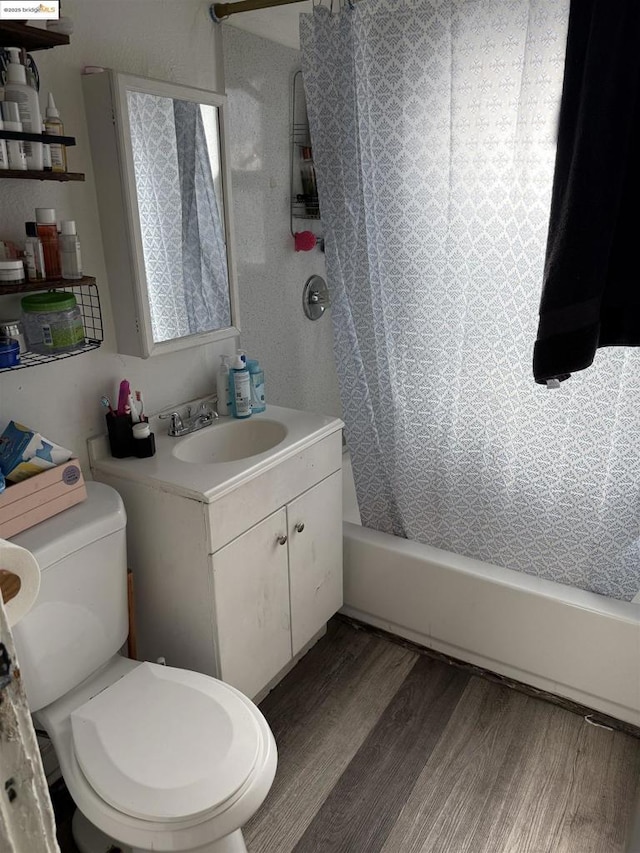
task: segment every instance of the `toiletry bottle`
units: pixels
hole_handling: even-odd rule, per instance
[[[52,171],[51,150],[50,144],[44,141],[42,145],[43,151],[43,171]],[[46,133],[45,126],[43,122],[42,129],[43,134]]]
[[[258,361],[254,359],[247,359],[247,367],[249,371],[250,380],[251,408],[252,414],[256,414],[265,411],[266,407],[265,398],[264,377],[264,373]]]
[[[62,277],[65,279],[81,279],[83,275],[82,270],[82,263],[80,249],[80,244],[76,232],[75,221],[61,221],[61,235],[59,238],[59,243]]]
[[[48,96],[48,104],[46,109],[45,126],[46,133],[50,135],[64,136],[64,128],[54,101],[53,94],[50,92]],[[52,171],[57,172],[67,172],[66,147],[62,144],[50,143]]]
[[[27,271],[27,276],[29,281],[39,281],[45,279],[45,269],[43,249],[42,244],[37,235],[37,226],[36,222],[26,222],[25,226],[27,238],[25,241],[25,264]]]
[[[45,264],[46,279],[57,279],[61,278],[61,271],[59,253],[59,249],[55,209],[51,208],[36,208],[37,235],[42,242]]]
[[[232,361],[230,373],[230,385],[232,380],[233,384],[232,391],[232,415],[236,418],[248,418],[251,414],[250,383],[249,372],[240,355],[236,355]]]
[[[0,139],[0,170],[6,170],[9,168],[8,161],[8,154],[6,145],[6,141],[4,139]],[[2,118],[0,118],[0,130],[4,129]]]
[[[217,373],[216,381],[217,395],[217,411],[219,415],[224,416],[229,414],[228,400],[229,398],[229,368],[226,355],[220,355],[221,363]]]
[[[22,171],[27,170],[27,164],[23,141],[19,140],[6,140],[8,164],[8,169]],[[2,113],[4,121],[4,129],[8,131],[18,132],[22,132],[23,128],[19,116],[19,111],[18,104],[10,101],[4,101],[2,104]]]
[[[14,47],[5,48],[11,58],[6,71],[5,94],[5,101],[17,103],[23,131],[35,134],[41,134],[42,122],[37,91],[28,84],[25,66],[20,63],[20,48]],[[43,154],[41,142],[24,142],[28,170],[43,171]]]

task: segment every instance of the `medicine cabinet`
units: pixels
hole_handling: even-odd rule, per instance
[[[83,87],[107,269],[119,352],[144,358],[238,335],[238,298],[232,252],[231,181],[225,145],[225,97],[209,91],[123,74],[107,69],[100,73],[83,76]]]

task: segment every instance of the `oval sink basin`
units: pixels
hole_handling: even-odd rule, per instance
[[[264,419],[248,419],[216,423],[180,440],[172,451],[172,455],[181,461],[200,464],[211,464],[232,462],[264,453],[279,444],[287,436],[287,429],[282,423]]]

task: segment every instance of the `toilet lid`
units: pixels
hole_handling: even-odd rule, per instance
[[[261,736],[257,718],[248,705],[225,683],[201,674],[147,663],[143,663],[70,714],[76,758],[88,782],[105,801],[123,813],[147,820],[174,821],[197,816],[213,809],[234,795],[249,778],[258,758]]]

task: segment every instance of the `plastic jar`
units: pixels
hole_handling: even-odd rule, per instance
[[[73,351],[84,344],[84,330],[80,310],[73,294],[59,291],[33,294],[22,298],[23,321],[29,350],[42,354],[49,354]]]
[[[3,260],[0,260],[0,287],[4,284],[12,284],[25,282],[26,280],[24,265],[22,260]]]

